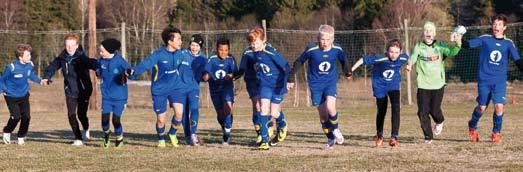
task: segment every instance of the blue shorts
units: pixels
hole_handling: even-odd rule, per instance
[[[220,90],[221,91],[211,91],[211,99],[216,110],[217,109],[224,109],[226,101],[227,102],[235,103],[234,102],[234,88],[232,87],[228,87]],[[212,90],[212,88],[210,89]]]
[[[273,87],[261,86],[259,88],[259,93],[260,99],[268,99],[272,102],[270,103],[279,104],[283,101],[286,92],[286,88],[281,87],[271,88]]]
[[[478,95],[476,99],[479,105],[484,106],[488,105],[491,99],[494,104],[505,104],[506,86],[506,82],[498,82],[500,83],[488,84],[478,84]]]
[[[313,85],[309,84],[309,86],[311,93],[311,99],[313,106],[317,106],[323,104],[325,101],[327,96],[337,97],[337,84],[335,81],[334,83],[328,84],[317,84]]]
[[[169,101],[169,105],[171,105],[175,103],[185,104],[186,101],[191,90],[177,90],[172,93],[168,95],[154,95],[152,96],[153,104],[153,108],[155,112],[157,115],[166,112],[167,108],[167,104]]]
[[[120,117],[123,113],[125,111],[127,102],[126,100],[120,101],[114,101],[106,100],[102,100],[102,114],[107,114],[112,112],[113,114],[114,115]]]
[[[253,81],[245,81],[246,83],[246,88],[248,92],[249,98],[251,98],[259,96],[259,85],[257,81],[255,80]]]

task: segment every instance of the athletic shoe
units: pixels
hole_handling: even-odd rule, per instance
[[[500,143],[501,141],[501,134],[499,133],[492,133],[491,138],[493,143],[496,144]]]
[[[124,144],[124,142],[123,138],[119,140],[117,138],[115,141],[115,148],[122,148]]]
[[[374,137],[375,143],[375,147],[382,147],[383,146],[383,142],[384,140],[383,136],[376,136]]]
[[[90,134],[90,130],[88,129],[83,131],[82,132],[82,139],[85,140],[90,140],[91,139]]]
[[[434,135],[440,135],[443,129],[443,123],[439,123],[441,124],[436,124],[434,127],[433,131]]]
[[[278,132],[277,138],[278,142],[280,142],[284,141],[287,135],[287,127],[282,127],[284,128],[281,128]]]
[[[25,140],[22,136],[22,138],[18,138],[18,145],[24,145],[25,144]]]
[[[476,130],[472,129],[469,128],[470,141],[473,142],[479,142],[478,132]]]
[[[262,142],[262,136],[259,134],[257,134],[256,143],[258,145],[260,145]]]
[[[193,146],[199,146],[200,143],[198,138],[196,134],[191,134],[191,137],[190,138]]]
[[[74,140],[72,144],[74,146],[83,146],[84,144],[82,140]]]
[[[109,147],[110,143],[110,141],[111,131],[107,131],[109,132],[104,132],[104,136],[102,144],[102,147],[107,148]]]
[[[272,125],[271,127],[268,127],[268,132],[269,140],[270,140],[274,139],[275,135],[274,132],[275,134],[275,129]]]
[[[223,132],[223,139],[222,144],[224,145],[228,145],[230,142],[231,132],[225,132],[227,131]]]
[[[390,139],[389,144],[391,147],[395,147],[399,145],[399,143],[397,139],[398,138],[394,138],[394,137]]]
[[[4,144],[10,144],[11,142],[11,138],[10,140],[11,134],[12,133],[3,133],[3,140]]]
[[[334,139],[328,139],[327,144],[325,148],[325,149],[330,150],[332,150],[336,142],[336,140]]]
[[[257,148],[260,150],[269,150],[270,146],[269,143],[263,143]]]
[[[165,140],[159,140],[158,143],[157,147],[160,148],[165,148],[166,146]]]
[[[171,141],[172,146],[175,147],[179,147],[178,143],[178,139],[177,139],[176,135],[168,134],[169,137]]]
[[[343,144],[344,140],[344,138],[340,130],[339,129],[335,129],[333,132],[334,136],[335,136],[336,144]]]
[[[432,140],[424,140],[424,143],[427,144],[431,144],[432,142]]]

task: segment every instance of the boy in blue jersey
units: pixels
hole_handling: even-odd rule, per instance
[[[205,73],[203,79],[204,81],[208,81],[211,98],[217,114],[217,119],[221,127],[223,134],[223,139],[222,144],[227,145],[230,143],[230,139],[233,121],[233,116],[232,111],[234,100],[234,82],[233,84],[234,74],[238,74],[238,69],[234,57],[229,53],[230,43],[228,39],[222,38],[218,39],[216,47],[218,53],[210,56],[205,67]]]
[[[191,58],[188,51],[181,49],[182,41],[181,32],[178,28],[168,27],[163,30],[161,36],[165,45],[154,52],[150,56],[146,58],[131,70],[127,70],[126,74],[133,78],[152,68],[152,81],[151,90],[154,110],[157,116],[156,129],[159,141],[157,147],[162,148],[166,147],[165,140],[165,124],[167,104],[173,107],[174,114],[172,120],[172,124],[169,130],[168,135],[171,141],[172,147],[178,147],[178,140],[176,134],[181,125],[184,108],[185,103],[194,83],[194,76],[190,73]]]
[[[101,83],[102,101],[101,124],[104,135],[104,139],[101,147],[108,148],[110,144],[110,139],[111,133],[110,128],[110,124],[111,112],[112,114],[112,121],[116,137],[115,142],[115,147],[120,148],[123,144],[123,128],[120,119],[126,107],[128,96],[128,87],[126,83],[125,70],[132,68],[128,63],[117,51],[120,48],[121,44],[117,39],[107,39],[103,41],[99,47],[99,51],[101,58],[99,59],[100,67],[97,74],[101,77]]]
[[[191,37],[190,47],[188,49],[192,58],[191,67],[196,82],[194,82],[193,89],[189,94],[189,96],[185,105],[185,106],[189,108],[185,108],[183,117],[182,122],[184,129],[184,133],[186,141],[186,145],[191,145],[195,146],[199,145],[200,141],[196,134],[199,118],[199,100],[200,88],[199,83],[201,82],[203,74],[205,70],[205,66],[207,63],[207,59],[201,50],[202,46],[203,48],[204,41],[201,35],[196,34]]]
[[[266,150],[270,149],[269,140],[269,124],[271,116],[276,119],[278,127],[281,132],[285,132],[286,136],[286,123],[281,114],[281,104],[287,91],[286,86],[290,69],[288,62],[276,51],[276,49],[263,42],[263,29],[258,28],[251,30],[247,38],[251,48],[254,61],[254,71],[256,71],[256,77],[258,85],[258,92],[260,100],[260,112],[258,112],[258,124],[261,125],[260,132],[262,139],[261,143],[257,149]]]
[[[374,96],[376,99],[377,108],[376,127],[377,132],[375,138],[375,147],[381,147],[383,143],[383,127],[388,103],[388,99],[390,99],[392,112],[391,115],[392,130],[389,145],[393,147],[399,145],[398,138],[400,123],[400,85],[401,77],[400,70],[402,66],[406,64],[408,60],[408,56],[401,52],[401,43],[396,39],[389,41],[387,47],[387,51],[383,54],[379,54],[366,56],[358,60],[352,68],[353,72],[362,64],[373,66],[372,73],[372,85]]]
[[[464,41],[462,46],[465,48],[473,48],[480,47],[481,51],[479,60],[478,85],[478,95],[476,100],[478,104],[474,109],[470,120],[468,124],[471,142],[477,142],[479,141],[477,129],[477,125],[480,118],[486,110],[491,99],[495,109],[493,116],[493,126],[491,138],[493,143],[499,143],[501,140],[501,131],[503,119],[506,90],[507,73],[509,58],[514,62],[520,70],[523,70],[523,62],[520,58],[519,54],[513,42],[509,39],[505,37],[505,31],[507,27],[507,18],[501,14],[493,18],[492,23],[492,29],[493,35],[485,35],[466,41]]]
[[[235,78],[237,79],[243,75],[246,86],[252,105],[252,120],[255,130],[257,134],[256,144],[261,144],[262,140],[260,133],[261,126],[259,123],[260,103],[259,88],[259,84],[256,76],[256,72],[254,69],[257,59],[254,58],[254,51],[255,47],[251,46],[244,50],[240,64],[239,74]],[[272,140],[271,143],[273,145],[283,141],[286,137],[287,133],[287,127],[283,111],[281,111],[279,117],[273,121],[272,118],[268,126],[269,139]],[[255,28],[250,31],[247,38],[259,38],[262,40],[262,44],[258,46],[268,45],[265,39],[265,31],[261,28]],[[274,135],[274,123],[279,124],[276,129],[278,135]]]
[[[293,64],[293,69],[289,78],[289,89],[294,86],[295,74],[303,65],[307,60],[309,65],[308,70],[308,83],[311,93],[312,104],[317,107],[323,131],[328,138],[327,149],[332,149],[335,143],[340,144],[344,143],[344,138],[338,126],[338,113],[336,110],[336,93],[338,77],[337,61],[341,62],[343,73],[348,79],[352,74],[348,65],[348,57],[338,45],[333,44],[334,40],[334,28],[329,25],[320,25],[318,36],[318,42],[309,44],[304,51]]]
[[[3,129],[3,141],[6,145],[11,143],[11,133],[20,121],[20,125],[18,133],[18,145],[24,145],[30,122],[30,111],[29,96],[30,86],[27,80],[30,80],[41,85],[47,85],[47,80],[43,80],[34,73],[34,65],[31,60],[31,55],[32,49],[30,45],[26,44],[18,44],[15,54],[18,59],[6,65],[4,72],[0,80],[0,87],[4,93],[5,100],[10,113],[10,117],[6,125]]]

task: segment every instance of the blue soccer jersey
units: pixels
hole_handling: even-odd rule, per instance
[[[6,96],[13,97],[17,98],[26,96],[30,90],[30,86],[27,79],[29,79],[38,84],[41,82],[41,78],[37,76],[34,70],[34,65],[32,62],[23,64],[18,60],[10,63],[6,65],[3,75],[0,82],[2,89]]]
[[[102,99],[106,100],[115,101],[127,101],[128,95],[128,88],[127,84],[119,84],[117,81],[122,74],[124,72],[132,67],[128,63],[120,54],[116,53],[113,58],[109,59],[102,59],[104,58],[99,59],[100,67],[98,71],[101,76],[101,85]]]
[[[205,67],[207,63],[207,59],[204,54],[200,52],[198,55],[190,55],[193,57],[191,65],[195,78],[198,84],[202,81],[202,77],[205,71]]]
[[[209,86],[211,90],[211,92],[218,92],[223,90],[224,88],[233,87],[233,83],[232,79],[230,80],[229,80],[225,77],[229,74],[234,74],[238,72],[238,69],[235,62],[234,57],[230,56],[222,60],[217,55],[214,55],[210,56],[207,63],[205,67],[205,71],[209,74],[210,78],[208,82],[209,82]]]
[[[398,59],[394,61],[390,60],[385,54],[380,54],[365,56],[363,59],[363,64],[368,65],[373,65],[372,74],[372,85],[375,97],[380,98],[384,97],[388,91],[399,90],[400,88],[401,75],[400,74],[401,70],[400,70],[403,65],[407,63],[408,57],[405,53],[399,55]]]
[[[308,78],[309,85],[323,84],[328,83],[337,82],[338,78],[337,61],[340,61],[341,64],[346,64],[348,57],[343,51],[341,47],[334,45],[330,50],[326,51],[322,50],[318,45],[318,43],[313,43],[308,45],[303,53],[299,56],[297,60],[303,63],[308,60]],[[344,73],[348,70],[346,65],[342,65]]]
[[[498,39],[490,35],[484,35],[468,41],[470,47],[472,48],[481,47],[479,66],[478,79],[478,84],[493,84],[495,83],[506,82],[507,78],[507,73],[509,57],[513,61],[520,59],[520,57],[514,44],[509,38]]]
[[[285,87],[290,71],[290,67],[287,61],[277,52],[275,48],[271,47],[270,45],[266,45],[262,51],[256,52],[253,53],[256,61],[254,67],[256,71],[256,75],[258,82],[260,86],[265,86],[273,88],[280,87]]]

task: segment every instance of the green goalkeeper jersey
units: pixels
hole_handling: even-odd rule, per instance
[[[451,46],[444,42],[435,40],[431,45],[428,45],[422,41],[418,42],[412,50],[410,57],[411,64],[415,66],[417,77],[417,87],[422,89],[433,90],[442,88],[446,84],[445,77],[445,67],[444,62],[445,58],[454,56],[458,53],[461,48],[461,44],[456,44]]]

